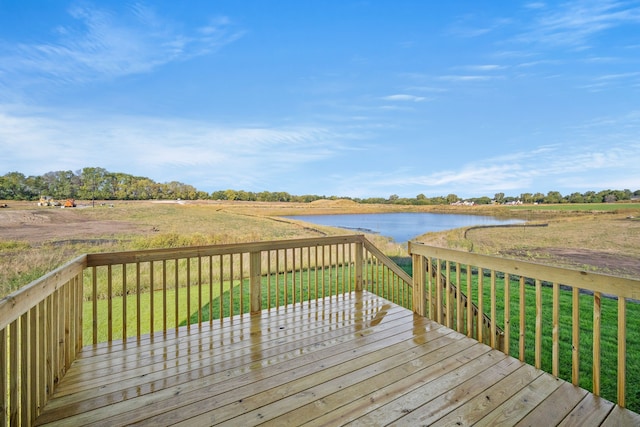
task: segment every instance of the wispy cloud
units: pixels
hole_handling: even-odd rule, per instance
[[[452,82],[465,82],[480,81],[484,81],[491,80],[496,78],[496,76],[480,75],[443,75],[438,77],[439,80],[447,81]]]
[[[412,177],[406,176],[396,183],[412,184],[425,187],[425,192],[437,193],[448,192],[460,193],[466,196],[490,195],[495,191],[514,191],[519,192],[526,188],[538,188],[542,191],[561,190],[558,186],[562,184],[575,190],[593,190],[601,188],[640,188],[640,165],[636,162],[640,155],[640,143],[633,145],[619,143],[609,147],[593,146],[584,147],[572,146],[551,146],[531,152],[522,152],[480,160],[476,162],[463,165],[457,169],[438,171],[425,175]],[[568,185],[573,183],[584,182],[585,186]],[[619,170],[626,171],[622,175]]]
[[[506,192],[516,197],[522,192],[558,190],[565,194],[576,191],[585,191],[611,188],[618,189],[628,188],[633,191],[640,188],[640,139],[637,135],[640,128],[640,112],[634,111],[626,115],[597,119],[568,130],[567,136],[559,137],[557,143],[538,146],[525,150],[508,152],[445,168],[430,167],[431,173],[420,174],[406,166],[384,172],[378,171],[374,174],[364,173],[341,177],[345,182],[345,188],[357,189],[359,197],[401,193],[406,189],[419,189],[415,194],[423,193],[431,197],[453,193],[463,197],[491,196],[496,192]]]
[[[506,68],[506,66],[494,64],[485,64],[483,65],[471,65],[463,67],[464,68],[472,71],[481,72],[485,72],[498,70]]]
[[[136,3],[122,14],[87,6],[75,6],[68,11],[75,24],[54,28],[58,38],[53,41],[12,45],[0,42],[0,76],[17,78],[23,84],[44,80],[59,82],[82,82],[148,72],[167,63],[209,53],[235,40],[242,35],[225,17],[213,19],[191,33],[185,33],[178,30],[171,23],[157,16],[152,9]]]
[[[87,117],[80,113],[60,115],[50,111],[15,114],[0,106],[0,158],[9,159],[19,165],[24,174],[40,174],[53,170],[74,170],[90,165],[98,165],[109,170],[133,173],[170,181],[173,171],[176,177],[189,175],[194,181],[189,183],[197,186],[206,180],[216,182],[216,188],[258,185],[270,176],[279,176],[304,167],[308,164],[329,159],[354,148],[345,142],[355,140],[346,132],[338,132],[316,126],[292,126],[226,125],[185,119],[123,116]]]
[[[540,43],[561,46],[568,46],[580,49],[588,48],[593,36],[613,28],[629,24],[640,24],[640,7],[636,1],[599,0],[579,0],[560,4],[558,7],[544,7],[536,8],[540,13],[532,23],[530,29],[520,36],[520,40],[532,43]]]
[[[426,100],[426,98],[425,97],[417,96],[406,94],[393,94],[395,95],[391,95],[387,96],[381,98],[384,100],[391,101],[399,101],[420,102]]]
[[[475,38],[488,35],[499,29],[512,24],[512,20],[508,18],[501,18],[495,19],[488,23],[484,22],[481,24],[477,24],[476,21],[478,17],[474,15],[470,14],[459,18],[450,28],[449,33],[455,36],[465,38]]]

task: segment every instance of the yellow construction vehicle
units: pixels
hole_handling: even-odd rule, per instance
[[[38,201],[38,206],[62,206],[61,202],[49,196],[41,196],[39,202]]]

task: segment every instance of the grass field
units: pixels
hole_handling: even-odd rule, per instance
[[[547,205],[543,204],[533,205],[520,205],[510,206],[509,209],[516,211],[549,211],[572,212],[611,212],[640,211],[640,203],[567,203],[563,204],[551,204]]]
[[[602,297],[601,310],[601,395],[611,401],[616,401],[617,385],[617,321],[618,303],[616,299]],[[593,357],[592,346],[593,314],[593,295],[582,294],[580,300],[580,386],[588,390],[592,390],[592,375]],[[559,377],[571,382],[572,350],[572,291],[560,289],[559,350]],[[626,307],[627,327],[627,378],[639,379],[640,367],[640,331],[634,326],[640,324],[640,302],[627,301]],[[553,288],[545,284],[542,288],[542,351],[541,368],[548,372],[552,372],[552,312]],[[536,303],[535,286],[528,284],[525,288],[525,322],[526,326],[525,343],[525,362],[534,365]],[[519,330],[520,324],[519,303],[519,279],[512,277],[509,283],[510,293],[510,354],[516,358],[519,354]],[[504,277],[496,277],[496,323],[504,329]],[[634,383],[627,381],[627,407],[640,413],[640,389]],[[483,290],[483,309],[485,313],[491,313],[490,300],[489,278],[485,276]],[[472,300],[477,301],[478,291],[477,274],[472,281]],[[461,276],[461,283],[466,284],[466,273],[463,269]]]
[[[418,239],[426,243],[586,270],[640,277],[640,204],[497,206],[462,208],[448,206],[434,207],[361,206],[344,200],[308,204],[222,203],[218,202],[185,204],[140,202],[116,202],[113,207],[38,210],[26,205],[20,209],[3,209],[3,220],[0,238],[0,297],[30,282],[81,253],[255,241],[343,234],[349,231],[281,219],[276,215],[287,215],[403,211],[437,211],[518,217],[534,223],[544,223],[546,227],[532,227],[460,229],[427,234]],[[207,320],[210,309],[214,314],[231,301],[229,289],[211,291],[203,286],[202,293],[181,287],[177,292],[178,301],[185,301],[188,293],[192,307],[202,307],[201,313],[168,310],[164,319],[162,294],[154,292],[153,327],[150,320],[140,323],[141,333],[160,329],[165,319],[168,325],[185,324],[186,318],[201,315]],[[603,299],[602,394],[615,402],[615,355],[612,349],[615,342],[616,301]],[[581,372],[581,385],[590,388],[590,331],[593,320],[589,297],[585,295],[581,297]],[[640,372],[640,352],[638,330],[632,326],[640,323],[638,304],[628,302],[628,373]],[[383,238],[371,236],[382,251],[407,266],[406,249]],[[137,328],[136,295],[127,295],[127,331]],[[562,354],[570,350],[569,314],[563,312],[560,332]],[[640,412],[640,389],[628,384],[628,407]],[[150,319],[150,293],[141,294],[141,319]],[[527,293],[527,324],[533,325],[535,303],[531,293]],[[551,359],[549,338],[543,341],[543,368],[550,369]],[[526,336],[527,362],[532,363],[533,339],[531,333]],[[103,322],[108,302],[103,299],[98,301],[99,322]],[[113,329],[114,337],[122,336],[122,321],[115,315]],[[565,379],[568,374],[569,361],[563,356],[560,375]],[[113,300],[113,313],[122,313],[122,299]],[[176,300],[176,290],[167,290],[167,304]],[[550,330],[551,315],[544,315],[543,331]],[[543,299],[547,308],[551,290],[544,287]],[[90,319],[92,308],[85,305],[85,319]],[[511,314],[517,317],[516,301],[512,300]],[[513,338],[511,350],[515,355],[517,342]],[[562,294],[562,305],[570,297]],[[512,329],[519,320],[512,317]],[[240,297],[236,293],[234,301],[238,304]],[[91,327],[84,336],[91,337]],[[512,331],[512,337],[517,337],[517,331]],[[503,322],[499,313],[497,323]],[[511,295],[518,295],[512,288]]]

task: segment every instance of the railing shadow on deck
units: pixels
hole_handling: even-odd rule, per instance
[[[595,275],[584,275],[561,269],[531,267],[527,264],[410,244],[413,278],[361,235],[331,237],[82,255],[0,301],[0,425],[30,425],[42,410],[79,351],[86,345],[101,347],[117,340],[134,343],[146,334],[156,338],[173,329],[196,327],[200,324],[266,310],[291,309],[317,303],[324,298],[356,291],[366,290],[509,353],[513,317],[507,309],[499,313],[496,297],[496,274],[520,274],[538,281],[546,280],[561,283],[592,291],[599,307],[603,293],[616,295],[623,308],[625,298],[638,298],[639,281],[614,278],[614,286]],[[536,319],[535,365],[540,366],[542,334],[540,314]],[[559,374],[556,361],[561,348],[557,332],[553,332],[553,374]],[[626,377],[618,375],[618,402],[624,405],[624,390]],[[489,271],[490,285],[486,298],[483,280],[465,274],[467,270],[483,277]],[[594,355],[600,351],[600,323],[594,324]],[[624,365],[627,357],[623,343],[618,349],[620,363]],[[553,312],[555,318],[559,299],[554,297]],[[594,393],[599,394],[599,383],[594,379]],[[520,335],[524,336],[525,324],[521,323]],[[509,301],[508,285],[503,300]],[[520,353],[530,348],[521,343]],[[525,309],[521,303],[517,313]]]

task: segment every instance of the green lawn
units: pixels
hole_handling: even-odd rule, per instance
[[[618,300],[602,296],[601,308],[601,395],[612,402],[617,402],[617,322]],[[640,324],[640,303],[627,300],[626,307],[627,334],[626,399],[626,407],[640,413],[640,389],[636,385],[640,378],[640,330],[635,326]],[[592,345],[593,333],[593,295],[581,294],[579,298],[580,312],[580,386],[588,390],[592,390],[592,372],[593,356]],[[559,292],[560,303],[559,328],[559,377],[571,382],[572,360],[572,291],[561,288]],[[541,368],[548,372],[552,372],[552,318],[553,288],[548,284],[541,287],[542,303],[542,349]],[[528,282],[525,286],[525,362],[534,365],[536,306],[535,285]],[[520,291],[519,278],[512,277],[509,284],[510,292],[510,354],[516,358],[519,354],[520,302]],[[496,324],[504,329],[504,290],[505,282],[503,277],[496,277]],[[483,312],[489,316],[491,312],[490,277],[486,276],[483,280]],[[477,275],[472,275],[472,300],[477,303],[478,289]],[[461,275],[462,291],[466,291],[466,276],[464,268]],[[455,273],[452,273],[452,281],[455,282]]]
[[[141,320],[140,325],[140,334],[144,335],[154,331],[162,331],[165,321],[169,329],[177,325],[182,326],[212,319],[220,319],[222,310],[222,317],[229,317],[232,306],[234,314],[250,312],[249,280],[244,280],[240,287],[240,281],[235,280],[232,289],[229,281],[223,282],[221,294],[219,284],[178,288],[176,305],[176,289],[170,289],[166,291],[144,292],[139,295],[141,312],[137,315],[138,295],[130,294],[124,298],[115,296],[112,302],[112,335],[114,340],[121,339],[123,334],[123,301],[126,305],[126,336],[137,336],[138,316]],[[305,270],[301,272],[275,275],[262,277],[262,305],[264,309],[278,305],[284,305],[330,295],[346,292],[350,291],[349,275],[354,273],[347,268],[335,268],[319,270],[317,277],[315,270]],[[97,304],[97,342],[108,341],[108,299],[98,299]],[[83,342],[88,345],[93,339],[93,302],[85,301],[83,308]]]
[[[187,287],[179,288],[177,296],[179,307],[176,315],[176,292],[172,289],[166,292],[166,322],[169,328],[186,325],[188,318],[190,323],[219,318],[221,305],[223,317],[228,316],[232,306],[235,313],[249,311],[249,285],[245,279],[242,288],[236,280],[232,290],[229,282],[224,282],[222,295],[219,286]],[[333,268],[320,273],[317,279],[313,270],[278,275],[278,279],[263,277],[263,308],[276,306],[276,296],[280,306],[297,301],[307,301],[323,295],[331,295],[350,290],[348,279],[351,272]],[[610,401],[616,402],[617,354],[617,300],[602,298],[601,341],[601,395]],[[640,330],[634,326],[640,324],[640,304],[627,301],[627,389],[626,402],[629,409],[640,412],[640,388],[634,386],[640,372]],[[588,390],[592,389],[592,347],[593,299],[592,295],[580,295],[580,386]],[[560,377],[571,382],[572,291],[560,290]],[[551,373],[552,355],[552,287],[542,286],[543,315],[542,320],[542,369]],[[534,365],[535,320],[535,286],[527,283],[525,295],[526,318],[525,361]],[[519,281],[512,278],[509,284],[510,289],[511,333],[510,354],[517,358],[519,353]],[[163,327],[165,310],[162,292],[155,291],[153,295],[153,331],[160,331]],[[141,335],[151,332],[151,293],[140,294],[141,310]],[[136,295],[126,295],[128,336],[135,336],[137,324]],[[496,278],[497,321],[498,326],[504,327],[504,279],[500,277]],[[122,298],[113,299],[113,337],[118,340],[122,335]],[[106,341],[107,300],[98,300],[98,342]],[[84,342],[90,344],[92,335],[92,304],[88,301],[84,306]],[[486,276],[483,280],[483,311],[490,315],[490,279]],[[473,277],[472,301],[477,301],[477,276]],[[462,290],[466,290],[466,277],[463,269],[461,276]],[[378,289],[383,296],[389,297],[389,289]],[[191,309],[187,310],[187,298]]]

